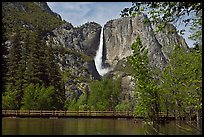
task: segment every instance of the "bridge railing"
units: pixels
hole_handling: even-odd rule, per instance
[[[2,116],[57,116],[55,117],[62,116],[77,116],[93,116],[110,117],[133,117],[133,115],[132,111],[89,111],[91,110],[85,111],[80,111],[82,110],[76,111],[72,111],[54,110],[2,110]],[[166,113],[162,112],[160,112],[159,115],[159,117],[166,117],[167,115]],[[173,117],[175,116],[169,115],[167,116],[169,117]]]
[[[5,116],[10,116],[8,115],[17,116],[32,116],[36,115],[43,116],[131,116],[129,117],[133,116],[131,111],[71,111],[55,110],[2,110],[2,115]]]

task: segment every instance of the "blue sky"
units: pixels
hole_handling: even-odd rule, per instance
[[[108,20],[118,18],[120,17],[121,10],[126,7],[130,7],[131,6],[131,2],[48,2],[48,4],[52,11],[53,11],[61,15],[62,19],[63,19],[71,23],[75,26],[79,26],[89,21],[93,21],[102,25],[104,25]]]
[[[122,10],[127,7],[131,7],[131,2],[47,2],[52,11],[58,13],[62,18],[63,19],[71,23],[72,23],[73,26],[79,26],[87,22],[89,22],[93,21],[103,26],[106,22],[112,19],[120,18],[120,16],[121,10]],[[193,41],[189,40],[188,38],[189,32],[187,32],[186,35],[183,36],[189,46],[189,47],[193,47]],[[180,26],[179,29],[185,28],[184,27],[184,26]]]

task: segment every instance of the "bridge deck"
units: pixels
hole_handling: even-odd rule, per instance
[[[68,117],[85,117],[89,118],[93,117],[98,118],[135,118],[132,113],[131,111],[58,111],[52,110],[54,111],[42,110],[2,110],[2,117],[55,117],[59,118]],[[163,113],[160,113],[160,116],[161,118],[167,116]],[[143,118],[141,117],[136,117],[139,118]]]

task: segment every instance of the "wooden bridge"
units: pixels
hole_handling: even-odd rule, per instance
[[[52,118],[53,117],[57,118],[70,117],[82,117],[86,118],[90,117],[101,118],[133,118],[133,115],[131,111],[61,111],[63,110],[59,111],[54,110],[49,111],[45,110],[2,110],[2,117],[48,117]]]
[[[132,111],[66,111],[58,110],[60,111],[52,110],[51,111],[45,110],[2,110],[2,117],[37,117],[41,118],[45,117],[50,118],[60,118],[73,117],[78,118],[76,117],[83,118],[135,118],[133,115]],[[166,116],[164,113],[160,113],[160,118],[164,118]],[[135,117],[137,118],[141,118],[142,120],[142,117]],[[173,118],[173,116],[169,117],[172,118]]]

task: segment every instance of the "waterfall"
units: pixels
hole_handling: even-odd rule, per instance
[[[101,29],[100,37],[100,41],[99,48],[94,59],[96,68],[99,74],[102,76],[108,72],[109,70],[109,68],[103,68],[102,63],[103,49],[103,26]]]

